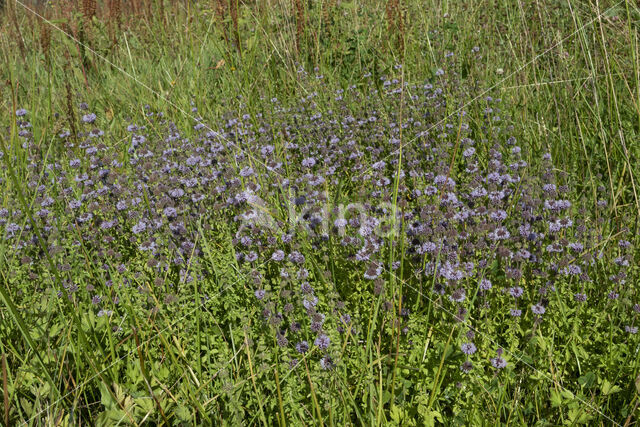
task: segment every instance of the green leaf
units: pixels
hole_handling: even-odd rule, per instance
[[[100,382],[101,401],[100,401],[103,406],[108,409],[112,408],[117,405],[112,396],[109,392],[105,384]]]
[[[605,379],[602,384],[601,389],[602,393],[605,395],[609,395],[611,394],[616,393],[622,390],[620,387],[616,385],[612,385],[609,381]]]
[[[191,414],[188,408],[184,407],[186,406],[179,405],[174,412],[174,413],[178,418],[180,420],[185,422],[190,420],[191,418]]]
[[[586,374],[580,377],[579,376],[578,382],[582,387],[589,388],[595,383],[596,379],[596,375],[592,372],[587,372]]]
[[[561,392],[562,397],[565,399],[569,400],[573,400],[574,399],[574,395],[571,391],[564,389]]]
[[[400,423],[403,417],[401,410],[398,406],[394,405],[392,405],[390,411],[390,417],[392,421],[395,425],[400,425]]]
[[[149,396],[142,396],[134,400],[135,404],[140,408],[136,408],[136,413],[143,416],[154,411],[155,401]]]
[[[551,403],[553,407],[557,407],[562,406],[563,400],[561,394],[557,391],[552,389],[551,394]]]
[[[59,333],[62,329],[62,324],[60,323],[54,323],[49,329],[48,333],[50,338],[53,338],[59,334]]]
[[[432,427],[436,425],[436,419],[438,422],[438,424],[442,424],[443,420],[442,415],[437,411],[433,409],[429,409],[425,407],[421,407],[419,410],[420,415],[422,416],[422,420],[425,426]]]
[[[26,415],[30,417],[33,413],[33,403],[27,399],[22,397],[21,396],[20,401],[22,408]]]
[[[573,425],[578,424],[584,424],[588,422],[594,418],[594,417],[587,412],[582,408],[575,408],[568,411],[569,424]]]

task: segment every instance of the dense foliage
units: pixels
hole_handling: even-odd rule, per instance
[[[374,424],[410,425],[507,423],[530,424],[621,424],[635,422],[638,416],[640,295],[638,290],[636,184],[614,190],[612,176],[591,172],[611,169],[608,159],[577,173],[562,155],[564,148],[531,142],[515,100],[503,100],[498,89],[468,73],[482,68],[487,47],[473,46],[461,52],[445,50],[433,69],[407,71],[406,63],[392,63],[335,80],[321,74],[341,66],[317,67],[296,64],[283,87],[226,97],[212,116],[206,97],[188,95],[188,110],[175,111],[175,105],[132,98],[128,110],[102,112],[101,101],[86,91],[72,92],[68,83],[48,118],[44,108],[13,91],[0,142],[0,270],[0,326],[5,424],[257,424]],[[618,180],[635,172],[625,166]],[[623,145],[627,164],[632,153]]]

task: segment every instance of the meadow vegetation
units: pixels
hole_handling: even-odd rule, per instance
[[[385,0],[260,1],[62,0],[47,3],[7,0],[0,15],[0,385],[3,425],[485,425],[636,425],[640,416],[640,295],[638,261],[640,121],[640,8],[634,1]]]

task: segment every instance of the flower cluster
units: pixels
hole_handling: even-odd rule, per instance
[[[501,111],[501,99],[486,97],[476,122],[461,106],[473,93],[445,70],[419,85],[384,76],[378,81],[366,74],[358,85],[334,90],[300,70],[300,84],[309,91],[290,106],[271,98],[260,113],[249,113],[241,100],[239,108],[211,127],[198,117],[192,129],[182,130],[164,116],[145,106],[144,125],[128,125],[125,150],[99,128],[100,116],[86,110],[77,136],[66,130],[57,135],[64,154],[52,159],[41,145],[35,145],[26,109],[16,111],[20,142],[26,156],[25,185],[14,187],[9,204],[0,210],[0,233],[22,264],[20,271],[31,279],[41,278],[63,296],[87,302],[101,316],[117,316],[121,290],[138,287],[144,305],[149,286],[169,302],[194,280],[205,282],[210,279],[212,243],[227,246],[231,234],[233,261],[251,287],[247,297],[258,306],[263,325],[294,367],[299,356],[312,352],[325,370],[338,363],[338,350],[345,342],[358,343],[361,317],[369,315],[358,306],[364,288],[391,310],[395,289],[388,289],[392,276],[404,282],[403,306],[434,299],[451,314],[451,322],[475,322],[491,314],[509,323],[532,322],[539,326],[559,304],[617,303],[627,315],[624,333],[636,334],[637,295],[626,283],[634,253],[626,229],[620,228],[616,247],[611,250],[586,206],[573,198],[567,176],[555,170],[549,153],[538,160],[526,154],[512,134],[516,131]],[[459,346],[465,357],[461,370],[472,371],[471,357],[479,350],[471,333]],[[596,287],[587,286],[598,268],[609,270],[609,281]],[[55,285],[45,259],[51,257],[64,283]],[[27,212],[15,202],[19,190],[33,203]],[[87,278],[72,275],[88,263],[98,267]],[[507,366],[500,349],[490,363],[498,370]],[[397,321],[409,317],[409,310],[402,310]],[[597,209],[606,209],[606,199],[602,197]],[[14,156],[13,146],[0,156]]]

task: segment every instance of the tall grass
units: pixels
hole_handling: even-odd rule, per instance
[[[597,220],[614,234],[629,217],[637,229],[640,206],[640,45],[638,34],[640,7],[634,1],[491,1],[399,0],[305,2],[300,0],[177,2],[143,0],[98,2],[82,0],[80,10],[71,2],[49,10],[10,0],[0,19],[0,102],[3,150],[10,175],[1,178],[0,189],[20,189],[28,166],[16,140],[14,114],[18,107],[29,108],[36,144],[50,156],[65,156],[54,137],[64,127],[77,134],[79,101],[85,101],[104,118],[114,146],[127,145],[126,124],[145,120],[144,103],[168,113],[180,128],[192,128],[194,106],[202,117],[213,120],[242,103],[251,114],[266,111],[268,99],[295,100],[309,91],[297,78],[299,66],[322,73],[328,87],[347,87],[369,71],[379,80],[401,62],[403,82],[435,77],[449,50],[461,59],[457,72],[462,79],[499,93],[520,127],[519,138],[534,158],[551,151],[557,169],[565,172],[577,198],[596,209],[598,183],[605,182],[612,201]],[[9,249],[0,246],[0,350],[2,354],[3,422],[51,425],[87,423],[166,424],[337,424],[343,422],[372,425],[484,424],[489,420],[507,423],[588,423],[594,407],[621,424],[637,424],[640,380],[636,380],[637,393],[625,388],[625,410],[610,414],[608,406],[622,381],[612,355],[603,355],[605,378],[599,378],[599,392],[573,389],[566,383],[564,365],[584,354],[554,356],[553,339],[536,338],[535,344],[548,354],[548,371],[530,370],[531,385],[501,384],[497,378],[477,379],[484,393],[457,418],[443,419],[444,408],[458,408],[451,398],[450,359],[459,330],[442,330],[436,319],[446,315],[434,305],[412,320],[412,327],[423,332],[418,353],[402,354],[400,327],[374,314],[367,330],[358,372],[323,376],[310,370],[305,355],[296,371],[282,372],[275,344],[250,333],[259,308],[230,314],[240,297],[226,291],[232,287],[252,288],[235,261],[230,226],[203,223],[199,235],[205,245],[214,282],[224,289],[207,303],[195,284],[193,301],[186,307],[171,306],[165,314],[136,311],[134,302],[122,301],[136,328],[122,332],[93,328],[102,320],[44,295],[37,308],[14,304],[22,289],[11,281]],[[395,313],[401,312],[404,281],[390,274]],[[16,203],[28,214],[34,201],[0,198],[0,207]],[[86,264],[73,275],[98,275],[99,266]],[[377,314],[383,299],[371,298],[365,309]],[[389,265],[403,249],[401,242],[390,246]],[[478,114],[487,105],[481,97],[467,107]],[[625,358],[638,376],[638,354]],[[599,417],[597,423],[609,425],[611,418]],[[330,100],[330,94],[319,93],[320,100]],[[582,384],[593,380],[580,373]]]

